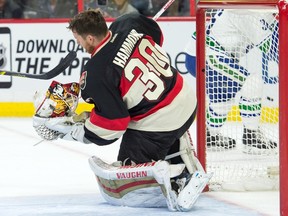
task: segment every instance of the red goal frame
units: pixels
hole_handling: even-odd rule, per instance
[[[287,182],[288,176],[288,133],[285,131],[288,127],[288,101],[286,92],[287,90],[285,81],[288,80],[288,74],[286,70],[288,67],[287,55],[285,55],[288,49],[288,3],[284,0],[207,0],[196,0],[196,25],[197,39],[196,43],[197,69],[197,77],[196,81],[197,89],[198,109],[197,114],[197,150],[199,159],[204,168],[206,163],[206,149],[205,107],[205,89],[203,92],[202,88],[205,84],[205,9],[231,9],[244,8],[242,9],[273,8],[278,7],[279,13],[279,98],[279,149],[280,183],[280,215],[284,216],[288,215],[288,186]]]

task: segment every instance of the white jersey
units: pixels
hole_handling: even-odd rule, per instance
[[[265,42],[271,35],[273,31],[276,21],[274,16],[269,10],[269,13],[261,11],[261,12],[254,10],[239,10],[232,9],[228,10],[219,10],[211,20],[210,24],[207,27],[207,36],[212,38],[215,41],[219,43],[226,52],[231,53],[236,57],[239,57],[244,54],[251,48],[254,46],[258,46]]]
[[[195,31],[191,37],[191,41],[190,39],[186,46],[184,51],[191,56],[196,56],[196,33]]]

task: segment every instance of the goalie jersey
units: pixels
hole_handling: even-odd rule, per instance
[[[85,137],[95,144],[102,145],[110,144],[115,141],[123,135],[127,128],[144,131],[151,131],[164,132],[176,130],[182,126],[191,117],[195,110],[196,106],[196,101],[195,94],[189,85],[184,81],[182,77],[170,64],[168,55],[162,48],[163,37],[161,30],[156,22],[151,19],[139,14],[128,14],[120,17],[111,24],[109,33],[99,46],[95,48],[90,60],[86,64],[82,73],[80,81],[82,97],[86,102],[94,104],[90,117],[85,123]]]

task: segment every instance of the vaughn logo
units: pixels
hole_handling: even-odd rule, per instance
[[[146,171],[142,169],[141,168],[152,167],[157,163],[155,162],[148,162],[146,163],[130,165],[119,167],[119,170],[121,170],[121,172],[116,173],[117,179],[130,179],[141,178],[148,177],[148,172],[146,168]],[[138,170],[137,172],[137,168],[140,168]]]
[[[148,176],[148,175],[147,171],[135,171],[131,172],[121,173],[116,173],[117,178],[120,179],[128,179],[143,178]]]

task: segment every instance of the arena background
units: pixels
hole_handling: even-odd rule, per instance
[[[72,65],[61,74],[53,79],[63,83],[78,82],[81,69],[85,63],[90,57],[87,53],[79,48],[72,34],[67,28],[67,22],[54,22],[51,19],[51,22],[40,23],[0,23],[0,28],[9,28],[11,37],[11,51],[9,51],[9,45],[1,43],[7,48],[4,56],[8,62],[11,58],[11,67],[5,70],[18,71],[22,73],[32,73],[39,74],[40,71],[49,71],[58,64],[61,59],[66,56],[69,51],[77,50],[77,59],[73,61]],[[7,88],[0,88],[0,116],[28,117],[33,115],[34,111],[33,100],[33,96],[36,91],[46,91],[53,80],[40,80],[24,78],[5,76],[0,76],[0,82],[11,82],[11,87]],[[164,34],[164,46],[170,57],[172,65],[176,67],[188,79],[191,85],[195,86],[195,81],[192,76],[188,75],[185,66],[185,57],[183,52],[192,32],[195,31],[195,20],[192,18],[186,18],[186,20],[163,20],[159,22]],[[78,111],[89,109],[89,105],[80,100]]]

